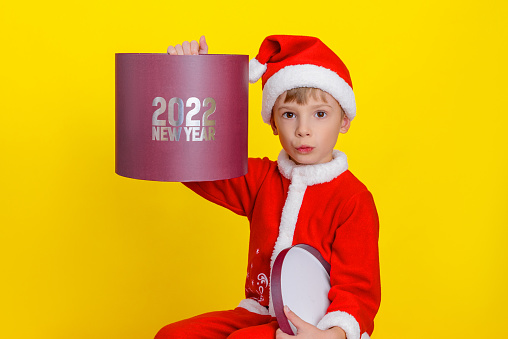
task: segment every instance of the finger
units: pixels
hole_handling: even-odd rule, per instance
[[[286,316],[291,323],[297,328],[298,332],[300,332],[300,329],[304,328],[309,324],[296,315],[295,313],[290,310],[288,306],[284,306],[284,311]]]
[[[176,50],[178,55],[183,55],[184,53],[183,54],[183,49],[181,45],[179,44],[178,43],[175,47]]]
[[[200,37],[199,44],[199,54],[208,54],[208,45],[207,45],[205,36],[204,35]]]
[[[192,55],[198,55],[199,53],[199,44],[196,40],[192,40],[190,43],[190,50]]]
[[[278,330],[277,328],[276,335],[276,339],[287,339],[291,337],[289,335],[285,333],[279,328]]]
[[[167,50],[167,53],[171,55],[177,55],[177,52],[174,46],[169,46]]]
[[[189,55],[191,54],[190,47],[190,43],[188,41],[184,41],[182,44],[183,51],[184,55]]]

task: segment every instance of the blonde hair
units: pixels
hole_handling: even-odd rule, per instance
[[[308,87],[299,87],[286,91],[286,95],[284,101],[286,103],[295,102],[300,105],[305,105],[310,97],[319,100],[320,98],[323,102],[327,102],[326,97],[326,92],[318,88]],[[341,115],[343,119],[345,113],[342,107],[338,101],[337,102],[342,110]],[[272,115],[273,113],[273,107],[272,109]]]
[[[320,99],[326,103],[326,97],[325,92],[320,89],[316,88],[308,87],[299,87],[287,91],[285,96],[284,103],[287,103],[296,101],[297,104],[302,105],[307,104],[307,100],[311,97],[315,99]]]
[[[298,87],[286,91],[286,95],[284,99],[284,103],[295,102],[300,105],[306,105],[309,98],[311,97],[318,100],[320,99],[324,102],[327,102],[326,97],[326,92],[318,88],[310,87]],[[346,114],[339,102],[334,98],[339,105],[341,112],[341,124]],[[274,127],[273,106],[270,118],[270,122]],[[281,99],[280,95],[278,99]]]

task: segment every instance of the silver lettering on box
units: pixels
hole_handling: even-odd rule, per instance
[[[168,121],[170,125],[175,126],[181,126],[184,120],[184,104],[182,99],[177,97],[173,97],[168,103]],[[175,120],[174,113],[174,107],[176,103],[178,107],[178,116],[177,120]]]

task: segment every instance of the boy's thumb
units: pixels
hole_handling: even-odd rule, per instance
[[[208,45],[207,45],[205,36],[204,35],[200,37],[199,44],[199,54],[208,54]]]
[[[298,332],[300,332],[300,328],[301,329],[305,328],[309,324],[303,320],[297,315],[293,312],[292,312],[288,306],[284,306],[284,311],[286,316],[291,323],[297,328]]]

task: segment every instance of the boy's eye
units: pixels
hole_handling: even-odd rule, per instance
[[[324,111],[319,111],[315,113],[315,116],[319,118],[322,118],[326,116],[328,114]]]
[[[294,118],[295,114],[291,112],[286,112],[281,115],[285,118],[292,119],[290,118]]]

